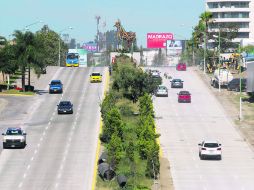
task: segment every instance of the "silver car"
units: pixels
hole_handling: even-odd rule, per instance
[[[168,97],[168,90],[166,86],[159,85],[155,93],[155,94],[158,98],[159,96],[162,97],[163,96],[164,97]]]

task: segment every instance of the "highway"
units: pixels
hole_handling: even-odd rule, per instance
[[[88,190],[92,188],[94,168],[100,123],[100,109],[99,105],[103,95],[106,79],[107,71],[104,67],[90,68],[64,68],[62,67],[48,73],[44,79],[39,81],[38,85],[34,87],[39,88],[41,93],[33,97],[5,97],[11,102],[7,108],[8,111],[1,115],[1,132],[10,126],[22,126],[27,133],[27,145],[25,149],[3,149],[1,144],[0,169],[0,189],[7,190],[21,189],[28,190],[36,190],[57,189],[61,190],[80,189],[84,189]],[[60,100],[71,100],[74,106],[74,115],[58,115],[56,108]],[[53,79],[59,79],[63,82],[64,90],[64,94],[48,94],[48,84]],[[89,76],[93,70],[103,73],[103,83],[89,83]],[[19,98],[20,102],[16,99]]]
[[[161,134],[160,139],[163,157],[166,157],[169,161],[175,190],[254,190],[254,153],[234,126],[232,122],[223,109],[221,105],[214,96],[211,91],[195,72],[193,68],[188,68],[187,71],[176,71],[175,67],[167,68],[160,68],[161,75],[167,72],[174,78],[181,78],[184,82],[184,89],[189,90],[192,95],[192,103],[178,103],[177,98],[177,93],[181,89],[171,89],[169,79],[163,78],[163,83],[169,88],[169,97],[154,97],[154,104],[156,116],[156,123],[158,131]],[[214,139],[220,141],[222,145],[222,161],[212,160],[200,160],[198,153],[198,143],[205,139]]]

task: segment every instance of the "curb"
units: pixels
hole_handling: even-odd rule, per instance
[[[96,186],[97,178],[97,174],[98,162],[99,156],[101,145],[101,143],[99,137],[98,138],[98,139],[96,151],[95,161],[94,168],[92,183],[92,190],[95,190]],[[104,91],[102,100],[103,98],[104,100],[107,91],[109,87],[109,74],[107,71],[106,78],[105,87]],[[103,121],[102,123],[102,118],[100,115],[100,122],[99,135],[100,135],[102,131],[102,127]]]

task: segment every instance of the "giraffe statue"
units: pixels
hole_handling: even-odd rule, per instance
[[[127,43],[128,48],[130,48],[133,43],[134,41],[135,43],[136,37],[136,33],[134,32],[126,32],[124,28],[122,26],[120,20],[118,20],[115,24],[114,26],[117,28],[117,35],[118,39],[123,40],[121,41],[126,41]]]

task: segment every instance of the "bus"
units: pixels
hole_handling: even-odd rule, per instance
[[[77,53],[67,53],[66,58],[66,67],[79,67],[79,54]]]

